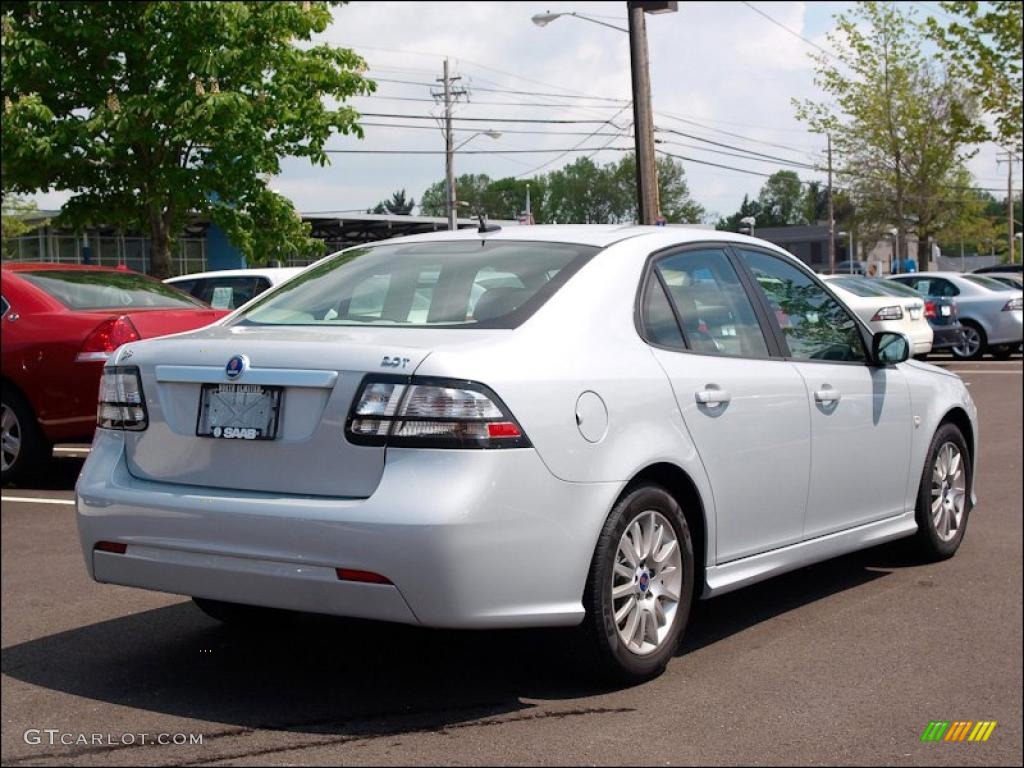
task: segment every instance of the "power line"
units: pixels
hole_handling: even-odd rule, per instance
[[[812,46],[831,58],[837,61],[843,61],[831,52],[793,30],[757,8],[745,0],[741,0],[742,4],[746,6],[767,20],[795,37]]]
[[[578,148],[601,129],[599,127],[594,133],[584,138],[573,147],[554,158],[529,171],[517,175],[517,178],[527,175],[533,174],[557,161],[570,152],[580,151]],[[631,102],[624,106],[610,118],[608,122],[613,125],[612,121],[616,118],[623,112],[631,107]],[[615,139],[611,139],[602,147],[597,149],[594,153],[606,148]]]
[[[614,133],[591,133],[580,131],[550,131],[513,129],[503,128],[500,133],[507,134],[514,134],[576,137],[580,136],[589,137],[615,137],[626,136],[622,132]],[[396,128],[434,131],[437,127],[424,125],[408,125],[396,123],[385,123],[362,121],[361,126]],[[453,131],[469,133],[478,131],[474,128],[469,127],[465,128],[453,128]]]
[[[467,122],[482,122],[552,124],[597,124],[602,125],[611,124],[610,120],[559,119],[540,119],[506,118],[460,117],[453,117],[452,120]],[[435,116],[427,115],[415,115],[388,113],[361,112],[361,116],[423,120],[435,120]]]
[[[492,155],[515,154],[536,154],[555,153],[586,152],[605,149],[612,151],[632,151],[632,147],[572,147],[568,148],[522,149],[496,150],[459,150],[458,155]],[[384,150],[362,149],[324,149],[324,153],[335,154],[372,154],[395,155],[442,155],[446,154],[445,150]]]
[[[727,149],[734,150],[769,160],[797,165],[809,169],[816,169],[813,165],[773,155],[757,152],[732,145],[719,142],[670,128],[659,128],[655,127],[656,132],[670,133],[699,141]]]
[[[807,170],[817,170],[819,169],[812,165],[791,161],[783,161],[768,157],[762,158],[740,153],[714,149],[675,141],[660,139],[656,139],[657,144],[671,145],[680,147],[753,161],[767,163],[782,164]]]

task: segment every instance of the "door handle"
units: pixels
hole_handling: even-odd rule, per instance
[[[731,399],[730,393],[723,389],[709,386],[708,388],[695,392],[696,403],[708,405],[719,405],[728,403]]]
[[[841,399],[841,395],[840,391],[826,384],[821,389],[814,391],[814,398],[817,403],[833,403],[837,402]]]

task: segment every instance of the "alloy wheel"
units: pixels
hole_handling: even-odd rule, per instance
[[[0,412],[0,467],[5,473],[16,463],[21,450],[22,440],[21,426],[13,409],[4,403]]]
[[[981,337],[978,330],[965,324],[962,331],[962,343],[952,349],[958,356],[964,358],[970,358],[977,354],[981,346]]]
[[[682,559],[678,540],[674,528],[662,514],[653,510],[647,510],[636,517],[623,533],[618,545],[610,586],[615,625],[620,639],[627,649],[636,655],[647,655],[657,650],[671,631],[682,591]]]
[[[936,533],[942,541],[947,542],[955,538],[961,528],[966,502],[966,477],[963,457],[957,446],[951,442],[945,442],[936,453],[931,484],[931,514]]]

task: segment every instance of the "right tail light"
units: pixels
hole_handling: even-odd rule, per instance
[[[346,424],[346,438],[354,444],[405,447],[483,449],[530,447],[530,443],[520,426],[494,392],[478,382],[427,377],[395,377],[383,376],[366,376],[355,399]]]

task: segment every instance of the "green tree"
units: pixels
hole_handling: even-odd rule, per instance
[[[458,216],[463,217],[473,215],[484,208],[484,194],[491,183],[490,177],[485,174],[465,174],[455,178],[456,199],[458,203]],[[446,185],[443,180],[428,187],[421,197],[420,204],[420,214],[426,216],[443,217],[447,215],[446,196]]]
[[[547,175],[547,187],[546,210],[551,222],[564,223],[612,223],[623,220],[626,215],[619,191],[621,187],[615,181],[614,167],[599,166],[587,157],[580,157],[572,163]]]
[[[740,208],[737,212],[726,218],[719,219],[716,225],[716,229],[722,231],[739,232],[742,218],[754,217],[755,221],[755,229],[758,220],[762,213],[761,203],[757,200],[750,200],[748,195],[745,195],[741,204]]]
[[[1021,75],[1024,64],[1024,4],[1017,0],[991,0],[985,3],[959,1],[939,3],[951,21],[944,23],[932,16],[926,20],[929,35],[939,46],[943,58],[952,71],[966,79],[984,110],[993,117],[996,129],[990,133],[993,140],[1022,152],[1022,132],[1024,128],[1024,80]]]
[[[57,222],[78,228],[99,223],[148,232],[152,245],[152,273],[168,276],[172,241],[193,215],[208,217],[223,227],[231,239],[254,263],[289,252],[313,254],[322,250],[287,199],[267,188],[264,177],[279,173],[282,157],[304,157],[314,164],[327,164],[326,141],[335,133],[362,135],[355,110],[343,104],[348,97],[373,92],[374,84],[363,77],[365,62],[352,51],[310,41],[332,21],[330,2],[5,2],[2,9],[3,189],[20,193],[51,189],[74,192]]]
[[[699,223],[705,215],[705,209],[691,197],[682,162],[674,158],[662,155],[656,158],[656,165],[661,213],[669,223]],[[615,186],[613,197],[617,221],[632,221],[638,220],[638,212],[636,186],[636,168],[635,155],[627,152],[612,169],[613,179]]]
[[[389,200],[382,201],[372,208],[367,211],[368,213],[379,214],[404,215],[410,215],[415,206],[415,202],[414,198],[406,198],[406,190],[403,188],[393,193]]]
[[[4,194],[0,200],[0,243],[2,243],[3,253],[8,256],[13,253],[14,240],[32,229],[37,224],[29,225],[24,220],[25,215],[38,209],[35,203],[12,195]]]
[[[836,16],[836,30],[827,36],[835,55],[815,54],[816,83],[828,97],[824,102],[794,102],[798,116],[819,133],[831,133],[841,182],[848,188],[866,232],[877,236],[892,224],[899,230],[900,254],[906,254],[906,232],[915,232],[922,243],[935,233],[936,217],[932,203],[947,196],[950,180],[985,135],[978,125],[973,101],[958,81],[928,63],[924,56],[925,37],[913,18],[914,8],[862,1],[849,13]]]
[[[758,221],[758,226],[790,226],[806,223],[802,210],[803,188],[800,180],[795,171],[780,170],[770,176],[760,190],[758,201],[761,207],[761,215]]]

